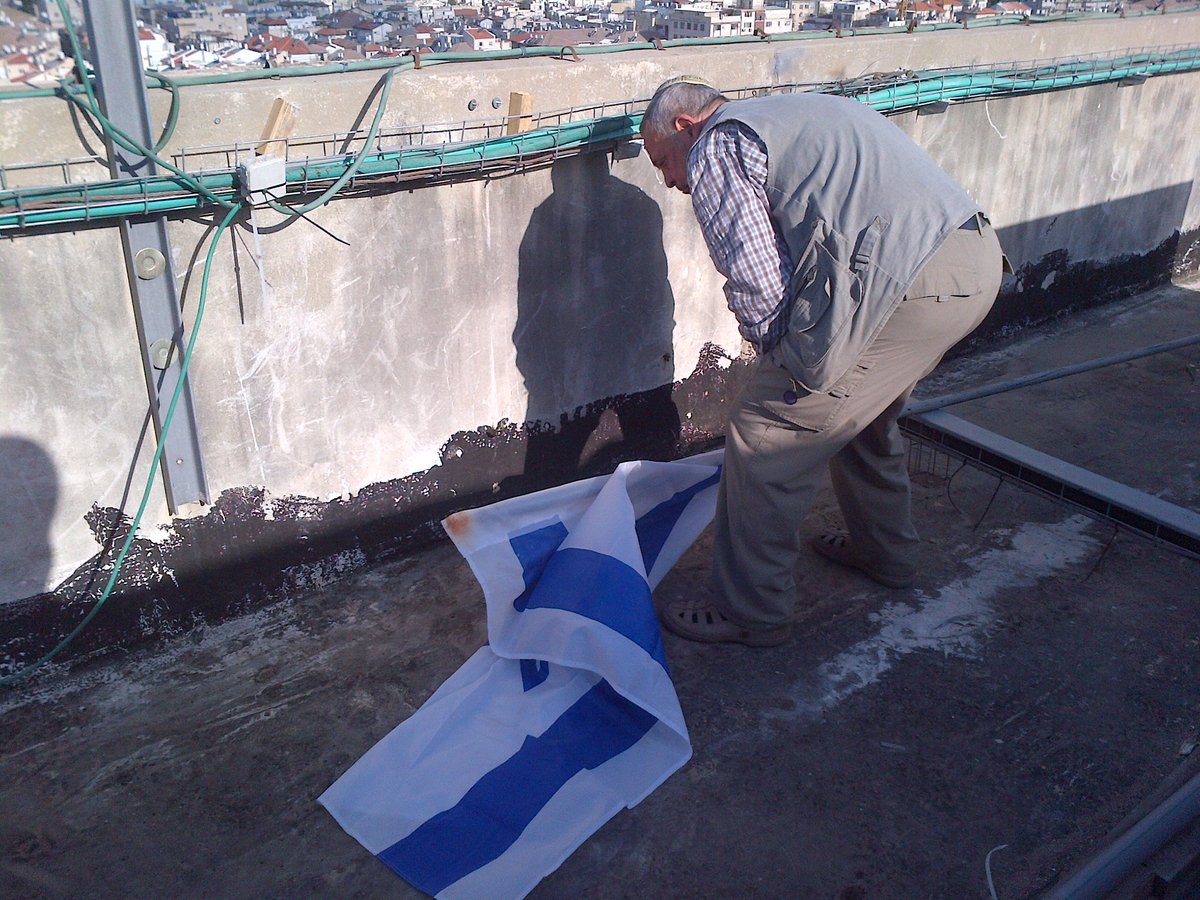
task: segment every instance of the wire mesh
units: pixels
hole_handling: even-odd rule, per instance
[[[914,478],[921,476],[943,480],[948,480],[956,469],[961,465],[960,460],[935,446],[908,435],[904,436],[907,447],[907,467],[909,475]]]
[[[456,120],[452,122],[410,124],[379,129],[376,145],[379,153],[414,148],[436,150],[480,143],[506,136],[512,116],[507,112],[485,120]],[[331,160],[353,155],[360,150],[368,128],[353,130],[295,136],[282,141],[288,162]],[[173,163],[185,171],[201,171],[213,168],[231,168],[254,155],[261,140],[184,147],[172,156]],[[648,100],[622,100],[575,106],[519,116],[530,123],[528,130],[539,130],[610,116],[631,114]]]
[[[381,164],[356,175],[351,186],[387,181],[434,182],[461,175],[494,176],[524,172],[570,155],[607,150],[631,135],[629,119],[641,112],[650,98],[636,98],[520,114],[518,122],[550,139],[548,146],[529,148],[519,139],[505,152],[485,148],[488,142],[508,136],[515,112],[498,113],[490,118],[438,124],[409,124],[380,129],[372,149]],[[871,72],[837,82],[794,82],[727,89],[725,95],[737,98],[803,91],[818,91],[857,97],[882,112],[896,112],[936,103],[978,100],[1005,94],[1029,93],[1106,80],[1115,80],[1200,66],[1200,46],[1178,44],[1023,62],[969,65],[917,71]],[[59,212],[77,197],[63,188],[105,179],[107,168],[98,156],[0,166],[0,206],[10,212],[3,228],[25,227],[24,214],[40,206]],[[302,178],[288,179],[305,193],[335,177],[326,174],[361,154],[369,128],[299,136],[280,141],[291,171],[302,169]],[[171,157],[178,170],[202,177],[231,173],[238,164],[255,156],[263,141],[259,139],[183,148]],[[584,121],[592,124],[585,137],[566,139],[555,131]],[[188,193],[183,184],[156,184],[156,195]],[[146,185],[141,185],[137,199],[149,210]],[[604,140],[604,125],[615,126],[612,140]],[[321,167],[322,175],[312,176],[308,166]],[[457,155],[448,162],[443,155]]]
[[[0,165],[0,191],[59,184],[68,185],[109,179],[110,174],[106,160],[96,154],[55,160],[15,163]]]

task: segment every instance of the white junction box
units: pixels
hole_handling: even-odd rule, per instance
[[[241,163],[237,167],[238,182],[243,196],[254,206],[262,205],[272,200],[279,200],[284,196],[286,189],[286,162],[283,157],[276,155],[262,155]]]

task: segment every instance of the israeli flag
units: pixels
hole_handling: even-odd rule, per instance
[[[480,649],[412,716],[375,745],[318,799],[349,834],[414,886],[439,898],[522,897],[620,809],[636,805],[691,757],[691,745],[667,664],[650,592],[713,517],[722,455],[718,451],[678,462],[627,462],[613,473],[452,515],[442,523],[484,588],[490,644]]]

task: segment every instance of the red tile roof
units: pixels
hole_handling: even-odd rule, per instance
[[[315,52],[308,44],[298,39],[290,37],[272,37],[260,36],[260,40],[248,42],[248,48],[257,51],[261,50],[272,53],[284,53],[296,55],[309,54]]]

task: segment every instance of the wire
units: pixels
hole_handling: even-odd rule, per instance
[[[965,459],[960,464],[959,468],[946,479],[945,488],[946,498],[954,510],[961,516],[966,518],[966,514],[958,507],[953,498],[951,489],[953,482],[957,475],[965,469],[967,464]]]
[[[225,84],[256,80],[273,80],[370,70],[394,66],[401,70],[415,70],[414,56],[397,58],[347,61],[319,65],[233,71],[189,76],[183,84],[187,86]],[[763,42],[759,37],[735,36],[719,38],[681,38],[657,43],[640,41],[620,44],[575,47],[574,52],[580,56],[636,51],[651,51],[679,47],[712,46]],[[561,56],[561,47],[524,47],[510,50],[463,53],[424,53],[420,55],[421,66],[476,62],[482,60],[502,60]],[[1063,22],[1115,18],[1111,13],[1075,13],[1068,15],[1046,16],[1000,16],[987,20],[975,20],[967,28],[1003,26],[1010,27],[1049,24]],[[56,90],[26,87],[18,90],[0,90],[0,102],[54,96]],[[771,42],[837,39],[832,31],[804,31],[770,35]],[[841,31],[841,37],[890,35],[907,36],[907,30],[892,27],[864,28]],[[955,23],[925,23],[916,25],[914,31],[920,33],[963,29],[962,25]],[[1125,13],[1128,19],[1160,14],[1157,9]],[[1200,11],[1200,4],[1174,8],[1172,14]]]
[[[820,91],[855,97],[883,113],[917,108],[941,99],[978,100],[997,95],[1025,94],[1122,79],[1131,75],[1156,75],[1200,69],[1200,47],[1175,47],[1119,56],[997,66],[984,70],[942,69],[903,73],[818,86]],[[507,170],[547,153],[586,152],[599,145],[632,138],[640,125],[640,113],[601,117],[473,143],[415,148],[371,154],[370,146],[378,135],[378,127],[353,158],[289,164],[286,179],[294,191],[315,182],[335,182],[341,190],[356,177],[385,177],[398,181],[427,179],[430,173],[455,177],[486,175],[490,171]],[[150,154],[172,174],[88,186],[86,194],[78,184],[0,191],[0,230],[116,217],[123,215],[194,209],[208,201],[227,208],[235,201],[236,181],[227,169],[191,175]],[[148,149],[132,143],[71,86],[62,86],[59,95],[97,117],[113,139],[139,153]],[[375,120],[380,123],[395,73],[402,67],[390,65]],[[328,189],[315,202],[324,203],[335,194]],[[85,94],[92,87],[85,73]],[[140,199],[136,204],[127,200],[132,193]]]
[[[1112,533],[1093,564],[1085,575],[1079,580],[1082,582],[1087,581],[1101,566],[1109,551],[1114,544],[1120,530],[1119,526],[1114,523]]]
[[[91,105],[69,91],[64,91],[62,96],[96,120],[105,134],[116,144],[129,152],[139,155],[172,173],[184,185],[219,206],[228,209],[235,205],[235,201],[226,200],[210,190],[198,180],[167,161],[153,151],[142,145],[113,123],[95,106]]]
[[[395,73],[394,69],[385,73],[375,115],[364,141],[363,146],[343,172],[330,186],[315,199],[299,207],[293,207],[271,200],[270,205],[274,210],[293,216],[302,216],[323,205],[330,199],[351,179],[355,176],[373,147],[389,98]]]
[[[190,175],[162,158],[154,151],[143,146],[109,120],[101,111],[99,102],[92,88],[91,80],[70,13],[65,0],[55,0],[64,19],[69,41],[81,83],[87,96],[86,103],[73,92],[64,88],[60,95],[97,121],[106,135],[116,144],[129,152],[139,155],[173,173],[187,186],[216,204],[227,209],[233,208],[235,204],[216,195]],[[164,130],[164,138],[169,139],[169,135]],[[177,121],[178,112],[175,108],[174,114]]]
[[[56,646],[32,663],[0,679],[0,685],[11,685],[27,677],[54,659],[77,638],[101,610],[111,595],[147,508],[161,463],[166,441],[187,377],[205,311],[213,260],[221,238],[244,207],[243,201],[227,201],[218,197],[197,181],[159,158],[156,154],[169,140],[178,120],[178,89],[166,79],[160,79],[172,92],[172,108],[162,134],[153,152],[136,142],[103,116],[92,89],[65,0],[57,1],[66,23],[76,61],[88,100],[84,101],[67,89],[61,94],[97,120],[110,138],[132,152],[159,163],[177,175],[180,181],[228,210],[212,235],[204,263],[196,311],[186,348],[181,361],[178,379],[164,418],[139,505],[104,589],[87,614]],[[390,93],[395,73],[394,67],[385,74],[376,114],[361,151],[332,186],[308,204],[296,210],[285,207],[291,214],[301,216],[324,204],[358,171],[373,145]]]
[[[181,107],[181,97],[178,85],[173,80],[169,79],[154,71],[146,70],[144,74],[148,77],[156,81],[171,93],[171,102],[166,123],[160,136],[154,147],[155,153],[160,153],[168,144],[177,126]]]
[[[997,477],[997,482],[992,494],[987,503],[983,511],[973,526],[972,531],[976,531],[980,526],[986,517],[992,506],[1000,490],[1004,483],[1003,477]]]
[[[173,417],[184,387],[205,310],[209,282],[215,251],[222,235],[242,209],[242,204],[229,209],[213,234],[204,265],[196,312],[186,349],[181,362],[179,377],[164,419],[140,503],[120,552],[115,561],[109,578],[99,598],[88,613],[73,630],[52,649],[37,660],[14,673],[0,678],[0,685],[10,685],[25,678],[52,660],[78,636],[95,617],[111,595],[126,556],[131,547],[149,502]]]
[[[998,900],[998,896],[995,887],[992,876],[991,867],[991,858],[993,854],[1000,850],[1006,849],[1009,845],[1003,844],[991,849],[985,856],[985,871],[987,884],[991,900]]]

